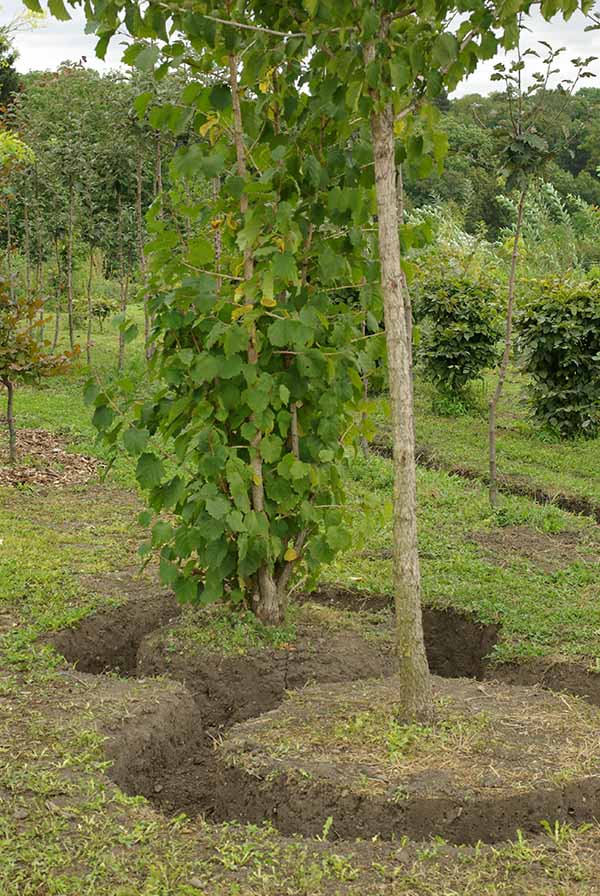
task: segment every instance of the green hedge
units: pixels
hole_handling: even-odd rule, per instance
[[[418,360],[426,375],[442,392],[460,394],[470,382],[480,377],[484,369],[495,366],[499,358],[498,344],[501,333],[499,326],[497,296],[490,286],[477,284],[465,278],[453,277],[443,280],[427,281],[418,285],[418,293],[415,305],[416,317],[420,324],[420,335],[418,349]]]
[[[531,401],[536,420],[567,438],[583,435],[593,436],[597,433],[600,420],[600,280],[579,283],[575,286],[557,281],[543,281],[536,286],[533,296],[518,317],[518,342],[522,363],[532,380]]]

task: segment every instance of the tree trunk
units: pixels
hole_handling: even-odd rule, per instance
[[[67,296],[68,318],[69,341],[71,350],[73,350],[75,345],[74,332],[73,309],[73,241],[74,219],[74,190],[71,182],[69,189],[69,214],[68,225],[67,248]]]
[[[371,122],[378,217],[379,251],[388,361],[394,468],[394,541],[393,566],[397,637],[397,655],[403,708],[408,718],[429,718],[433,712],[432,689],[423,636],[416,514],[416,476],[410,354],[408,348],[407,319],[401,265],[395,159],[394,120],[392,106],[388,104],[380,111],[373,112]]]
[[[87,286],[87,321],[86,344],[86,358],[88,367],[91,367],[92,361],[91,353],[92,345],[92,327],[93,313],[92,294],[94,263],[94,248],[90,244],[90,255],[88,275]]]
[[[120,299],[120,310],[124,315],[127,310],[127,286],[125,274],[125,265],[123,241],[122,208],[120,193],[118,199],[118,229],[119,261]],[[118,370],[122,371],[124,366],[125,348],[125,341],[123,328],[124,321],[120,328],[119,335]]]
[[[16,437],[16,432],[14,416],[14,383],[6,377],[3,381],[7,391],[7,422],[9,433],[9,461],[11,465],[16,464],[17,460]]]
[[[9,290],[9,295],[12,302],[15,298],[12,264],[12,221],[9,204],[7,200],[6,207],[7,237],[7,271]]]
[[[25,266],[25,288],[27,301],[29,302],[31,298],[31,246],[30,231],[29,210],[27,202],[25,200],[23,210],[24,244]]]
[[[57,346],[60,332],[60,313],[62,293],[62,268],[60,254],[60,248],[58,239],[55,239],[55,250],[57,270],[56,308],[55,309],[55,326],[52,346],[52,350],[55,351]]]
[[[43,294],[43,251],[41,227],[41,212],[39,202],[39,183],[37,169],[36,165],[34,169],[35,199],[34,217],[35,219],[35,260],[34,283],[35,293],[43,302],[45,306],[46,298]],[[40,309],[40,340],[44,343],[45,332],[44,319],[45,311],[45,307]]]
[[[143,207],[142,201],[143,195],[143,164],[142,147],[139,146],[136,167],[136,220],[138,255],[138,261],[142,283],[144,316],[144,342],[146,359],[150,360],[152,356],[150,341],[150,335],[152,323],[148,305],[148,283],[147,268],[144,244]]]
[[[282,619],[286,596],[282,596],[271,571],[266,564],[258,569],[252,602],[254,612],[261,621],[268,624],[278,624]],[[238,58],[234,55],[229,55],[229,70],[232,101],[234,138],[237,162],[237,174],[243,178],[247,177],[246,155],[238,83]],[[253,473],[252,496],[252,505],[255,512],[260,514],[264,513],[264,489],[262,475],[262,463],[260,452],[261,435],[259,432],[250,445],[250,462]],[[250,334],[248,348],[248,362],[255,365],[259,362],[256,341],[256,332],[253,325]],[[245,249],[244,254],[244,277],[247,281],[253,277],[254,265],[251,249]],[[240,200],[240,209],[243,216],[248,211],[248,197],[244,192]]]
[[[504,348],[497,384],[489,405],[489,498],[492,508],[496,508],[498,504],[497,457],[497,429],[496,425],[497,407],[502,394],[511,354],[514,303],[516,284],[516,275],[519,252],[519,243],[522,230],[523,217],[527,188],[521,190],[517,213],[517,219],[512,252],[510,274],[509,279]]]

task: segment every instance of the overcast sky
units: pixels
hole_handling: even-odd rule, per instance
[[[49,18],[34,30],[19,31],[14,40],[20,54],[18,68],[22,71],[34,69],[54,69],[65,60],[77,61],[85,56],[89,65],[105,70],[118,65],[122,49],[117,38],[111,45],[104,63],[96,58],[94,48],[96,40],[94,36],[85,34],[85,24],[82,12],[73,12],[73,19],[65,23]],[[546,23],[538,16],[532,17],[529,23],[531,31],[523,45],[535,46],[537,40],[545,40],[554,47],[567,47],[561,58],[561,74],[566,77],[573,72],[568,60],[580,56],[600,55],[600,31],[585,33],[584,28],[586,23],[582,15],[576,13],[568,23],[558,18],[553,23]],[[494,88],[494,82],[489,81],[495,59],[480,66],[477,72],[458,88],[456,95],[475,92],[486,93]],[[0,22],[7,23],[21,14],[24,8],[20,0],[4,0],[0,6]],[[590,68],[599,76],[597,80],[586,82],[600,86],[600,63],[595,61]]]

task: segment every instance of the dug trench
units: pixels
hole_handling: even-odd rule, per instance
[[[128,794],[144,796],[165,814],[202,815],[212,821],[270,819],[283,833],[318,834],[329,814],[327,805],[335,807],[334,831],[346,838],[379,834],[387,838],[403,834],[419,838],[442,831],[448,840],[498,840],[518,828],[539,828],[539,812],[545,807],[560,819],[588,819],[600,809],[600,790],[593,777],[572,784],[564,793],[549,792],[524,809],[522,797],[492,799],[485,811],[475,808],[476,824],[447,823],[447,819],[461,816],[461,807],[454,802],[449,816],[443,811],[402,814],[385,802],[350,796],[343,778],[336,781],[333,795],[330,782],[319,788],[317,803],[307,791],[304,809],[295,775],[285,776],[273,787],[274,774],[268,772],[262,788],[256,774],[241,775],[239,762],[231,760],[231,742],[244,736],[244,725],[273,712],[286,711],[287,692],[301,693],[312,688],[388,681],[393,674],[391,598],[328,588],[304,598],[307,614],[301,613],[293,643],[229,653],[220,652],[217,644],[184,644],[176,637],[182,609],[165,594],[136,599],[91,616],[77,626],[53,635],[49,641],[80,673],[115,673],[143,680],[160,675],[179,683],[178,698],[169,693],[164,707],[159,699],[142,712],[124,716],[123,722],[107,731],[107,753],[112,762],[110,778]],[[477,681],[499,677],[511,683],[520,683],[519,667],[493,668],[487,660],[498,638],[499,629],[453,610],[424,609],[425,636],[430,667],[437,677]],[[578,691],[600,706],[600,684],[593,692],[584,678],[550,669],[524,670],[524,681]],[[361,618],[360,625],[330,625],[320,616],[333,608]]]

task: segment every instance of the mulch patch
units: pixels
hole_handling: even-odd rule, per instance
[[[42,429],[22,429],[17,432],[17,465],[11,466],[8,462],[7,442],[8,438],[6,428],[2,427],[0,433],[3,450],[0,454],[0,486],[66,486],[81,485],[98,476],[105,465],[96,458],[71,452],[67,448],[67,442],[64,438]]]

